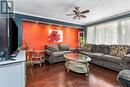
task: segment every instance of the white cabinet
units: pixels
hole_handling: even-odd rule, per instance
[[[12,61],[11,60],[9,61],[4,61],[4,63],[0,63],[0,87],[25,87],[25,59],[24,61],[25,56],[25,52],[21,52],[17,55],[16,60]],[[20,57],[22,58],[17,58]]]

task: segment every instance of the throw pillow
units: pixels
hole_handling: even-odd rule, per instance
[[[90,52],[92,47],[92,44],[86,44],[85,48],[86,46],[86,52]]]
[[[110,52],[111,55],[116,56],[118,52],[118,49],[116,45],[112,45],[110,49],[111,49]]]
[[[112,45],[111,48],[110,54],[114,56],[121,57],[125,56],[127,54],[128,50],[128,46],[115,45]]]
[[[116,56],[121,57],[125,56],[126,55],[128,51],[128,47],[126,46],[118,46],[118,52]]]

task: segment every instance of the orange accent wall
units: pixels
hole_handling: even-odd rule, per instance
[[[29,46],[35,50],[39,50],[44,49],[45,45],[50,44],[67,44],[72,48],[77,48],[78,46],[78,31],[79,33],[80,29],[78,29],[70,27],[60,26],[54,25],[50,25],[41,23],[37,23],[29,22],[24,21],[23,24],[23,33],[22,38],[23,42],[25,41],[31,45]],[[63,32],[64,37],[63,38],[63,42],[48,42],[48,33],[49,29],[54,30],[62,30]],[[23,43],[22,45],[24,45]]]

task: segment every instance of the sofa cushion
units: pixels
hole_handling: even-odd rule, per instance
[[[59,50],[62,51],[69,51],[69,46],[64,44],[58,44]]]
[[[92,55],[92,52],[80,51],[79,53],[90,56]]]
[[[99,53],[98,52],[90,54],[93,56],[97,56],[101,57],[101,56],[105,54],[103,53]]]
[[[96,50],[98,52],[104,53],[108,54],[109,52],[109,46],[107,45],[97,45]]]
[[[99,60],[101,56],[105,54],[103,53],[99,53],[95,52],[97,53],[90,52],[80,51],[80,53],[88,56],[92,58],[99,58]]]
[[[62,51],[58,52],[54,52],[52,55],[55,57],[63,56],[65,53],[70,53],[72,51]]]
[[[96,46],[97,48],[96,44],[92,44],[91,51],[92,52],[96,52]]]
[[[101,56],[105,54],[104,53],[100,53],[96,52],[97,53],[92,53],[91,56],[92,59],[101,59]]]
[[[102,54],[101,59],[108,61],[119,63],[121,62],[121,58],[119,57],[114,56],[110,55],[103,55]]]
[[[47,45],[47,50],[49,50],[53,52],[55,52],[59,51],[59,49],[57,45]]]

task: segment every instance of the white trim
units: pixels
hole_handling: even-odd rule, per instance
[[[96,21],[90,22],[85,24],[86,26],[89,25],[100,22],[111,19],[125,15],[129,14],[130,13],[130,9],[129,11],[127,11],[114,15],[107,17],[101,19]]]
[[[27,13],[16,11],[15,12],[15,13],[22,14],[24,15],[37,17],[47,19],[51,20],[64,22],[68,23],[75,24],[79,25],[84,26],[84,24],[76,23],[63,20],[61,20],[54,18],[45,17],[37,15]]]

